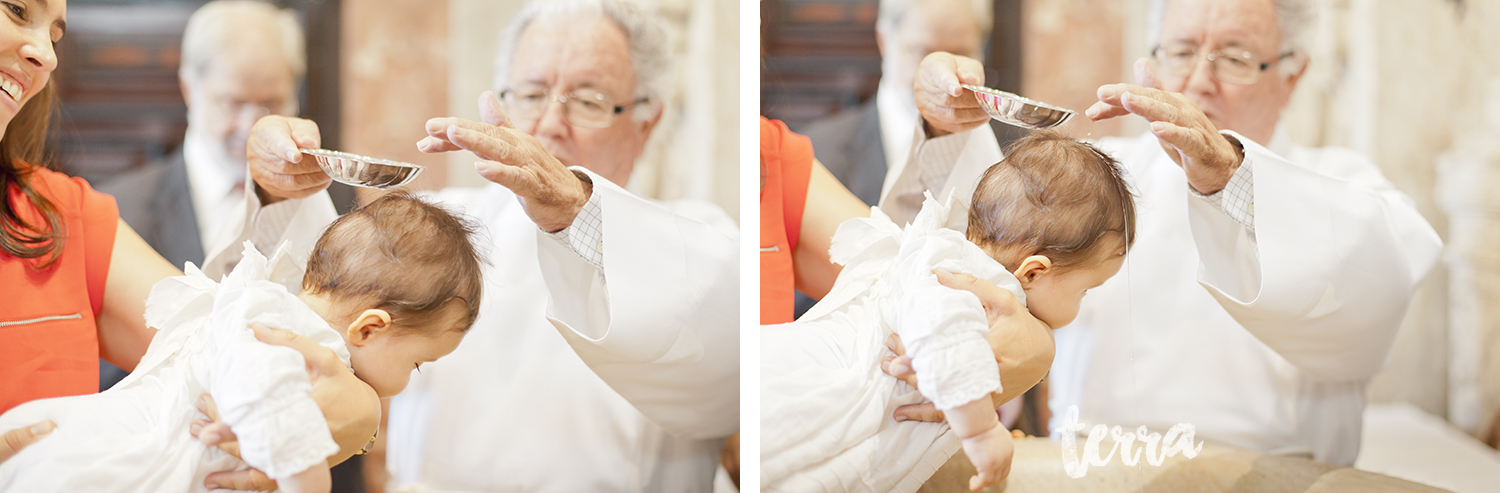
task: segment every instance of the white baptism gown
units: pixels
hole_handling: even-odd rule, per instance
[[[1000,390],[998,368],[987,340],[988,324],[981,302],[972,293],[941,286],[932,270],[972,274],[1013,292],[1024,303],[1024,293],[1015,277],[960,232],[943,227],[952,212],[967,213],[953,201],[941,205],[929,194],[913,223],[903,230],[876,207],[869,218],[852,219],[839,226],[830,251],[833,260],[845,266],[830,293],[795,323],[762,327],[761,470],[763,491],[913,492],[960,448],[960,441],[944,423],[896,422],[892,414],[898,406],[931,400],[940,409],[950,409]],[[900,334],[918,375],[921,392],[879,370],[880,359],[891,354],[884,343],[891,333]]]
[[[301,267],[281,248],[270,262],[247,243],[243,260],[218,284],[190,263],[184,276],[168,278],[155,285],[147,301],[146,323],[159,330],[136,369],[117,385],[101,393],[39,400],[25,403],[0,416],[0,429],[12,429],[51,418],[57,425],[56,430],[0,465],[0,492],[72,491],[163,492],[206,491],[202,481],[212,472],[243,469],[251,465],[276,480],[302,471],[338,452],[323,415],[313,400],[303,357],[293,349],[258,342],[248,324],[253,322],[298,333],[334,351],[347,366],[350,357],[342,337],[295,295],[300,286],[280,284],[301,278]],[[222,421],[236,433],[243,461],[201,443],[189,434],[189,424],[200,416],[193,403],[205,391],[213,397]]]

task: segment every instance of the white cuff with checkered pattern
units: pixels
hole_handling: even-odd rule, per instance
[[[1191,194],[1215,204],[1232,219],[1247,228],[1251,233],[1255,233],[1254,218],[1254,196],[1253,167],[1248,155],[1231,177],[1222,190],[1212,194],[1201,194],[1190,186],[1188,187]]]
[[[882,195],[878,205],[896,224],[905,224],[911,222],[920,210],[925,198],[924,193],[930,191],[934,194],[941,193],[945,183],[952,174],[969,140],[970,132],[964,131],[938,137],[928,137],[923,124],[918,123],[913,133],[913,139],[907,160],[901,168],[893,183]],[[987,126],[982,126],[983,131],[989,131]]]
[[[577,255],[597,268],[602,269],[603,255],[603,240],[601,204],[600,194],[592,193],[571,224],[567,227],[555,233],[548,233],[548,236],[568,247]]]

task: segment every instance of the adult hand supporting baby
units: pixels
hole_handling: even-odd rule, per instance
[[[315,149],[321,146],[320,133],[315,122],[298,118],[272,115],[259,119],[252,128],[250,140],[247,145],[247,158],[249,165],[249,174],[257,185],[257,193],[263,205],[268,205],[282,200],[304,198],[325,189],[331,182],[331,178],[311,159],[302,154],[299,149],[308,148]]]
[[[920,64],[914,85],[914,96],[919,111],[923,118],[924,130],[929,139],[973,129],[987,122],[990,118],[973,95],[962,88],[960,84],[984,85],[983,65],[976,60],[944,52],[934,52],[925,57]]]
[[[1124,84],[1102,85],[1097,92],[1098,101],[1084,113],[1092,120],[1097,121],[1135,113],[1150,122],[1150,131],[1158,140],[1163,150],[1185,171],[1189,184],[1201,194],[1212,194],[1222,190],[1243,160],[1243,147],[1230,136],[1221,134],[1205,113],[1182,94],[1166,91],[1146,58],[1139,58],[1133,66],[1139,86]]]
[[[0,463],[4,462],[24,448],[46,436],[56,429],[56,424],[49,420],[41,422],[25,427],[12,430],[5,433],[0,441]]]
[[[417,143],[418,149],[426,153],[432,153],[469,150],[485,161],[476,162],[476,170],[486,179],[506,187],[518,196],[528,217],[543,230],[554,233],[570,226],[592,194],[592,183],[586,174],[574,172],[544,148],[536,138],[515,128],[501,108],[498,100],[492,92],[486,90],[479,99],[482,122],[453,118],[432,118],[426,124],[427,136]]]
[[[1023,394],[1041,380],[1050,368],[1055,349],[1051,328],[1031,315],[1012,293],[985,280],[966,274],[955,274],[937,269],[936,274],[940,283],[948,287],[972,292],[978,297],[985,309],[990,328],[987,339],[996,358],[1001,377],[1003,391],[991,395],[995,408]],[[917,378],[898,336],[892,335],[887,345],[898,356],[885,358],[881,366],[883,371],[916,387]],[[896,421],[912,420],[930,422],[944,421],[944,414],[929,402],[898,407],[894,413]]]
[[[378,428],[380,417],[380,401],[374,390],[354,375],[332,351],[319,345],[311,340],[291,332],[252,324],[256,338],[265,343],[293,348],[303,354],[313,388],[312,395],[322,411],[340,451],[329,458],[329,466],[343,462],[365,446]],[[228,428],[219,422],[211,397],[204,395],[198,402],[199,409],[210,419],[194,421],[190,429],[193,436],[238,458],[237,440]],[[276,489],[276,483],[255,469],[211,473],[205,480],[205,487],[241,490],[268,491]]]

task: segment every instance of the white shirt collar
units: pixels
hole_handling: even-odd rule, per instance
[[[222,151],[216,152],[217,147],[190,127],[185,136],[183,153],[200,240],[206,251],[211,241],[232,214],[235,206],[244,199],[244,191],[235,187],[244,181],[243,165],[233,164]]]
[[[876,101],[883,147],[886,159],[888,177],[898,175],[907,160],[915,131],[915,126],[919,121],[920,115],[911,96],[913,89],[908,87],[903,90],[887,77],[882,77],[877,88]]]
[[[215,146],[189,128],[184,143],[184,157],[194,191],[201,190],[211,196],[220,196],[244,181],[244,171],[242,166],[230,163],[222,152],[215,152]]]

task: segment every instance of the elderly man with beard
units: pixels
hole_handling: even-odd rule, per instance
[[[881,78],[874,98],[855,108],[817,119],[794,129],[811,139],[817,159],[844,185],[867,205],[878,205],[888,177],[899,176],[904,167],[915,126],[920,118],[913,96],[912,86],[921,60],[932,52],[946,52],[979,59],[993,22],[992,2],[984,0],[882,0],[880,4],[876,26],[876,40],[881,56]]]
[[[200,265],[244,197],[246,174],[246,144],[255,120],[266,115],[296,115],[298,111],[297,89],[306,73],[303,33],[294,12],[257,0],[219,0],[205,4],[192,14],[184,31],[178,80],[188,111],[188,126],[182,146],[163,163],[147,166],[101,183],[99,190],[117,197],[122,218],[165,258],[180,269],[186,261]],[[352,192],[343,186],[341,195],[352,198]]]
[[[1082,423],[1165,429],[1178,422],[1195,424],[1201,438],[1255,451],[1304,455],[1335,464],[1351,465],[1358,454],[1367,383],[1382,367],[1414,291],[1436,262],[1442,243],[1430,225],[1369,159],[1343,148],[1294,146],[1279,119],[1309,61],[1305,49],[1310,7],[1299,0],[1157,0],[1151,12],[1152,57],[1134,65],[1139,85],[1115,84],[1099,87],[1099,101],[1085,113],[1094,121],[1136,114],[1150,122],[1150,132],[1135,138],[1104,138],[1099,144],[1123,163],[1139,196],[1138,239],[1121,273],[1090,293],[1076,322],[1057,331],[1057,356],[1050,378],[1054,429],[1075,405]],[[956,175],[993,164],[953,158],[951,139],[971,132],[988,118],[958,83],[982,83],[982,66],[975,60],[939,53],[925,59],[915,87],[925,121],[911,159],[947,159]],[[941,417],[928,405],[897,410],[899,415],[932,421]]]
[[[738,259],[736,235],[709,225],[733,223],[718,209],[692,218],[623,190],[661,113],[670,65],[666,35],[659,19],[616,0],[578,0],[528,4],[503,34],[496,80],[499,97],[486,92],[479,100],[484,123],[446,117],[429,120],[419,148],[426,152],[471,151],[482,158],[475,170],[494,183],[479,189],[447,189],[436,194],[443,203],[478,218],[488,239],[485,299],[477,322],[462,345],[450,356],[421,368],[406,391],[391,402],[387,458],[391,486],[467,491],[536,491],[694,492],[711,490],[718,454],[725,438],[739,430]],[[269,116],[256,124],[250,143],[251,172],[262,187],[248,198],[242,238],[263,235],[303,248],[332,218],[322,191],[330,178],[296,149],[319,147],[317,127],[311,121]],[[251,473],[219,476],[220,484],[247,486]]]

